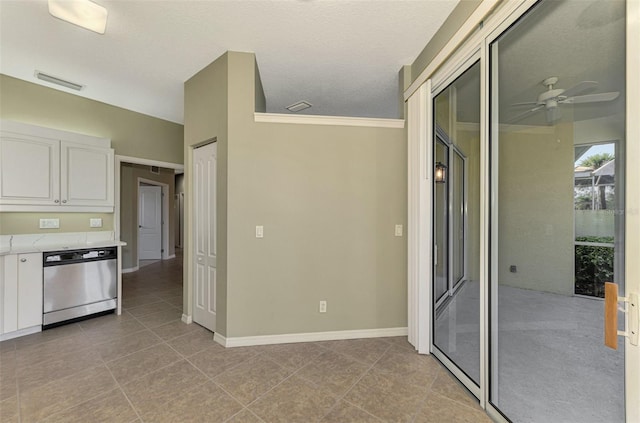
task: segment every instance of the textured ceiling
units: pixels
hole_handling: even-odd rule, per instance
[[[94,0],[109,10],[106,35],[98,35],[49,16],[46,0],[14,1],[1,0],[0,8],[0,73],[56,88],[33,77],[35,69],[87,86],[79,95],[175,122],[183,122],[183,82],[228,50],[255,52],[264,86],[268,112],[287,113],[285,107],[300,100],[306,100],[314,105],[304,114],[378,117],[398,117],[398,72],[401,66],[412,62],[456,5],[458,0],[355,0],[204,1],[174,0],[155,1],[143,0],[120,1]]]

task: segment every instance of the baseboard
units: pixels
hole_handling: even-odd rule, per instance
[[[3,341],[20,337],[35,333],[42,331],[42,326],[38,325],[39,326],[35,326],[7,333],[0,335],[0,341]]]
[[[191,324],[193,322],[192,318],[193,317],[185,314],[182,314],[181,321],[187,324]]]
[[[408,327],[398,327],[396,328],[388,328],[338,331],[284,334],[259,336],[237,337],[225,337],[216,333],[213,340],[226,347],[254,346],[259,345],[310,342],[336,340],[367,338],[393,337],[398,336],[408,336]]]
[[[124,274],[125,273],[131,273],[139,270],[139,266],[135,266],[135,267],[123,269],[122,270],[121,272]]]
[[[176,255],[174,254],[172,254],[167,256],[165,256],[167,257],[162,259],[164,260],[172,259],[176,258]]]
[[[225,347],[227,347],[227,338],[217,333],[214,333],[214,339],[213,337],[214,342],[215,342]]]

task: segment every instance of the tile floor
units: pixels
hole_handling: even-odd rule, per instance
[[[226,349],[212,341],[212,333],[195,324],[187,325],[181,322],[182,286],[181,258],[155,263],[137,272],[124,275],[123,314],[105,316],[0,343],[0,422],[221,422],[238,423],[281,422],[337,422],[490,422],[488,418],[473,399],[435,359],[416,354],[404,338],[381,338],[236,348]]]

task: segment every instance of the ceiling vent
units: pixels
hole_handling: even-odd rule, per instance
[[[47,82],[66,87],[67,88],[72,89],[78,91],[80,91],[86,86],[72,82],[50,75],[44,73],[36,70],[35,73],[36,78]]]
[[[285,108],[291,112],[298,112],[305,109],[312,107],[312,104],[309,103],[305,101],[302,101],[295,103]]]

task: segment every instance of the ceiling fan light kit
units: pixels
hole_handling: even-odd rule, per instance
[[[558,81],[558,77],[550,77],[543,80],[541,84],[548,88],[547,90],[539,94],[536,101],[532,102],[516,103],[511,105],[512,107],[527,106],[533,106],[532,108],[510,119],[509,122],[513,123],[525,118],[539,111],[546,110],[547,124],[554,124],[560,117],[558,109],[561,104],[579,104],[601,102],[605,102],[614,100],[619,96],[620,92],[609,92],[592,94],[578,95],[589,90],[595,89],[599,84],[595,81],[582,81],[568,89],[554,88]]]
[[[48,8],[51,15],[57,18],[99,34],[105,34],[108,12],[106,8],[89,0],[48,0]]]

